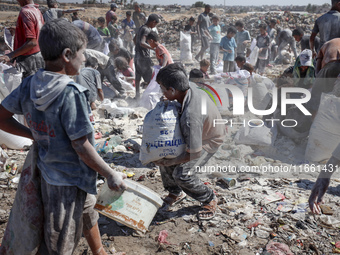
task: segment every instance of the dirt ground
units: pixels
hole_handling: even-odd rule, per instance
[[[261,202],[267,195],[273,192],[283,192],[287,201],[296,201],[300,198],[307,199],[315,179],[308,180],[299,178],[263,178],[251,175],[243,177],[237,189],[229,190],[224,184],[219,182],[217,176],[202,174],[202,180],[214,190],[219,200],[219,209],[216,217],[212,220],[204,222],[198,220],[196,215],[200,207],[199,203],[188,197],[184,202],[176,206],[170,211],[158,211],[149,228],[149,232],[144,235],[137,233],[133,230],[103,216],[99,220],[100,229],[105,250],[110,254],[114,254],[114,248],[118,251],[124,251],[128,254],[144,255],[159,254],[165,255],[182,254],[197,254],[202,255],[225,254],[236,255],[259,254],[271,254],[262,252],[270,240],[287,244],[293,252],[288,254],[333,254],[334,243],[340,239],[339,227],[321,225],[321,219],[313,217],[307,209],[302,213],[280,212],[275,203],[268,205]],[[159,171],[152,166],[146,167],[139,162],[137,151],[124,151],[108,155],[104,160],[118,171],[126,170],[135,173],[133,180],[137,180],[142,176],[146,176],[139,183],[148,187],[157,193],[162,197],[166,195],[160,177]],[[246,148],[250,151],[241,155],[254,165],[256,160],[265,158],[269,162],[289,162],[292,158],[282,159],[283,151],[290,150],[290,155],[301,156],[298,149],[305,148],[306,140],[297,145],[283,137],[279,137],[278,142],[270,151],[262,148]],[[0,241],[3,237],[6,225],[16,191],[15,186],[5,181],[0,181]],[[136,127],[143,123],[143,115],[132,119],[114,119],[113,127],[123,130],[123,141],[137,137]],[[334,208],[340,205],[338,184],[340,181],[336,179],[331,181],[331,187],[324,200]],[[225,157],[224,152],[238,147],[231,142],[236,132],[232,130],[228,133],[224,146],[217,154],[214,160],[225,162],[230,160],[230,156]],[[80,18],[89,21],[105,15],[107,9],[92,8],[80,13]],[[18,12],[0,12],[0,24],[14,25]],[[168,13],[161,13],[167,21],[178,19],[182,17],[189,17],[202,11],[198,9],[190,11],[184,14]],[[27,152],[23,151],[5,150],[11,159],[22,164]],[[244,242],[236,241],[227,231],[242,228],[248,239]],[[81,255],[92,254],[88,247],[85,238],[82,238],[74,254]],[[161,230],[168,230],[168,244],[158,244],[157,238]],[[247,225],[261,218],[264,222],[262,228],[248,228]],[[123,18],[126,10],[118,10],[119,21]],[[274,71],[278,74],[287,66],[278,66]],[[177,48],[171,48],[170,51],[179,54]],[[272,235],[262,236],[260,230]],[[336,210],[334,217],[339,218],[340,213]],[[196,62],[189,67],[199,67]],[[103,119],[96,118],[99,122],[103,124]],[[303,221],[303,227],[297,223]]]

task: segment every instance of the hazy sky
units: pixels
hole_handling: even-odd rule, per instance
[[[235,1],[225,0],[225,2],[226,6],[235,5],[290,5],[306,5],[310,3],[312,4],[321,5],[324,3],[331,3],[331,0],[298,0],[300,1],[294,0],[286,0],[282,1],[276,0],[241,0]],[[199,0],[187,0],[183,1],[179,0],[169,0],[165,2],[167,3],[165,4],[177,4],[190,5],[196,2],[197,1],[203,1],[204,3],[208,3],[212,5],[215,5],[224,4],[224,0],[211,0],[207,1]],[[161,5],[165,3],[163,0],[138,0],[136,1],[140,3],[151,4],[157,4]],[[82,2],[82,0],[57,0],[60,2]],[[108,2],[108,0],[101,0],[104,2]],[[128,3],[131,0],[127,0]]]

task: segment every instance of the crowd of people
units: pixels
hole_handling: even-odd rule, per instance
[[[332,0],[332,9],[317,19],[311,35],[305,35],[303,30],[298,27],[294,31],[278,28],[276,20],[259,24],[256,45],[251,51],[257,51],[255,67],[248,63],[247,59],[251,53],[249,47],[252,39],[241,19],[227,29],[227,34],[222,37],[218,15],[210,15],[211,5],[206,5],[203,13],[199,15],[197,21],[192,16],[184,30],[200,39],[201,47],[194,59],[200,63],[200,69],[193,69],[188,76],[182,65],[173,61],[171,54],[161,43],[161,39],[155,28],[160,22],[160,16],[156,14],[145,15],[137,3],[134,12],[127,11],[125,19],[119,22],[116,15],[117,5],[112,3],[106,15],[97,19],[98,28],[80,19],[76,13],[85,9],[61,10],[54,1],[49,3],[49,10],[43,15],[32,0],[18,0],[21,7],[15,31],[14,49],[0,57],[0,62],[14,63],[23,74],[23,83],[0,103],[0,128],[5,131],[32,139],[36,142],[39,189],[44,214],[29,216],[41,220],[41,238],[31,252],[43,254],[72,254],[83,232],[94,254],[106,254],[101,242],[98,225],[98,213],[94,211],[97,172],[105,177],[110,188],[116,190],[126,190],[125,175],[115,171],[106,164],[93,147],[93,126],[89,119],[89,112],[94,109],[96,100],[103,100],[105,95],[104,86],[114,90],[119,98],[126,97],[126,92],[116,72],[120,72],[136,89],[136,99],[140,97],[140,87],[148,85],[152,78],[154,64],[151,57],[153,50],[160,67],[156,80],[166,99],[178,101],[182,106],[180,117],[181,130],[187,147],[185,152],[176,158],[159,160],[153,163],[159,165],[164,187],[169,193],[164,199],[164,207],[168,208],[184,199],[187,194],[203,204],[197,216],[202,220],[210,219],[215,216],[218,200],[212,189],[202,183],[193,170],[195,164],[203,165],[212,157],[224,140],[226,129],[222,126],[213,128],[212,121],[221,117],[216,105],[208,99],[206,115],[200,111],[202,100],[208,95],[188,81],[198,82],[215,75],[220,53],[223,53],[223,72],[235,72],[238,68],[264,75],[269,65],[283,63],[282,50],[289,45],[295,57],[295,64],[285,71],[283,75],[294,77],[296,82],[288,85],[281,78],[279,86],[296,86],[311,90],[312,98],[307,107],[313,114],[317,113],[321,92],[331,92],[340,71],[339,65],[340,61],[340,0]],[[0,250],[0,254],[9,254],[25,245],[26,229],[8,224]],[[319,212],[319,205],[327,189],[332,172],[326,172],[320,175],[312,191],[309,202],[312,212]],[[340,164],[340,144],[327,164]],[[13,114],[24,114],[28,127],[20,124],[12,118]],[[72,22],[62,18],[63,13],[73,13]],[[210,60],[203,58],[210,47]],[[297,51],[296,42],[301,44],[301,54]],[[12,210],[12,218],[22,217]],[[68,76],[75,76],[75,82]],[[322,78],[329,78],[326,84]]]

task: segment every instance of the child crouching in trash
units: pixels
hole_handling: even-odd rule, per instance
[[[198,218],[202,220],[210,219],[214,217],[216,212],[218,200],[212,189],[207,186],[198,178],[196,169],[206,164],[218,149],[223,142],[225,137],[225,125],[216,125],[214,128],[214,119],[221,119],[221,115],[211,99],[207,96],[206,92],[202,91],[195,84],[190,83],[183,67],[178,64],[170,64],[159,71],[156,80],[159,84],[164,95],[168,100],[176,100],[181,104],[180,121],[180,127],[187,147],[185,152],[173,159],[162,159],[153,163],[160,166],[160,170],[163,184],[165,188],[169,193],[164,199],[164,207],[168,208],[182,201],[186,196],[186,194],[202,203],[202,207],[198,214]],[[202,104],[205,104],[206,109],[202,114]]]

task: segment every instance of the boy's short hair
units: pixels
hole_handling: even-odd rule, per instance
[[[210,61],[206,59],[202,59],[200,62],[200,67],[207,66],[211,65],[210,64]]]
[[[258,28],[261,29],[259,28],[266,29],[267,28],[267,24],[263,23],[261,23],[262,24],[259,24]]]
[[[211,5],[207,4],[206,3],[205,8],[211,8]]]
[[[113,52],[120,49],[119,45],[118,44],[115,40],[111,40],[108,46],[109,47],[109,51],[112,52]]]
[[[254,71],[254,67],[249,63],[245,63],[242,67],[241,70],[246,70],[251,73]]]
[[[232,34],[236,34],[237,33],[237,29],[234,27],[232,26],[227,29],[227,34],[234,33]]]
[[[78,15],[78,12],[73,12],[73,15]]]
[[[146,38],[146,40],[150,40],[151,39],[155,41],[156,42],[160,41],[159,40],[159,37],[157,33],[155,31],[151,31]]]
[[[243,56],[237,56],[235,59],[235,61],[244,62],[246,62],[246,58]]]
[[[69,48],[72,53],[72,57],[84,46],[86,47],[87,42],[87,38],[83,31],[72,23],[69,22],[63,19],[56,19],[48,22],[41,28],[38,42],[40,47],[41,53],[45,61],[52,61],[56,60],[61,56],[64,49]]]
[[[173,88],[178,91],[182,92],[186,91],[190,88],[189,85],[189,81],[186,73],[184,68],[181,64],[175,63],[167,66],[161,69],[160,70],[157,75],[156,79],[157,83],[161,84],[162,85],[166,88],[168,89],[172,87]]]
[[[123,57],[118,57],[114,59],[114,64],[117,69],[120,70],[128,68],[128,64],[127,60]]]
[[[294,29],[292,33],[293,36],[297,36],[295,35],[299,36],[303,36],[304,34],[304,32],[302,28],[301,27],[297,27],[299,28]]]
[[[195,18],[191,16],[189,19],[189,21],[195,21]]]
[[[105,23],[105,18],[104,17],[100,17],[97,19],[99,23]]]
[[[131,16],[131,11],[127,11],[126,14],[126,16]]]
[[[47,1],[47,4],[49,8],[54,8],[54,5],[59,3],[56,2],[58,1],[52,1],[54,0],[50,1]]]
[[[113,15],[111,19],[112,20],[117,21],[117,16],[115,15]]]
[[[275,19],[271,19],[270,22],[272,24],[277,24],[277,20]]]
[[[238,26],[243,28],[244,27],[244,23],[242,21],[238,20],[235,24],[236,27],[238,27]]]
[[[160,19],[159,21],[159,16],[156,14],[150,14],[148,18],[147,23],[149,23],[155,21],[157,22],[155,23],[159,23]]]
[[[192,69],[189,74],[189,80],[196,79],[198,79],[203,78],[203,74],[199,69],[195,68],[196,69]]]
[[[86,58],[85,67],[90,67],[95,68],[98,64],[98,60],[95,58],[90,56]]]
[[[213,19],[215,19],[219,21],[219,17],[217,15],[213,15],[212,18]]]

